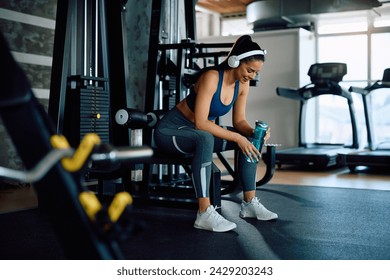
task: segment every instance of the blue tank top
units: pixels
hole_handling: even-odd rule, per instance
[[[223,70],[219,70],[219,80],[217,89],[212,98],[208,117],[209,120],[215,120],[216,118],[224,115],[230,111],[237,98],[239,86],[239,81],[236,82],[234,90],[234,94],[232,102],[230,104],[226,105],[221,102],[221,92],[224,72]],[[187,103],[192,112],[194,112],[196,95],[194,88],[192,87],[190,90],[190,92],[186,98]]]

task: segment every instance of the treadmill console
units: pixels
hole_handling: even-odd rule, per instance
[[[389,83],[390,81],[390,68],[388,68],[384,70],[382,81],[384,83]]]
[[[341,81],[346,73],[347,73],[347,65],[344,63],[318,63],[313,65],[312,64],[308,72],[308,74],[311,78],[311,82],[315,84],[323,84],[329,81],[332,81],[337,83]]]

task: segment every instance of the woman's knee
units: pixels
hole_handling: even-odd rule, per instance
[[[199,131],[201,135],[202,141],[206,142],[207,143],[214,143],[214,137],[210,132],[204,131]]]
[[[205,131],[197,130],[196,137],[194,138],[195,144],[195,151],[193,152],[199,156],[201,156],[202,160],[203,161],[207,159],[207,161],[211,160],[213,152],[214,140],[214,136],[210,133]]]
[[[214,143],[214,136],[210,133],[206,131],[199,130],[197,131],[196,144],[199,145],[204,145],[213,147]]]

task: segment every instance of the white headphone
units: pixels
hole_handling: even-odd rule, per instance
[[[252,50],[254,51],[250,51],[237,56],[233,55],[228,58],[228,65],[232,68],[237,68],[239,65],[240,64],[240,60],[244,58],[256,55],[264,55],[266,54],[266,50]]]

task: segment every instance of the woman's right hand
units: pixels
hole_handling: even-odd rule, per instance
[[[239,148],[240,148],[244,155],[248,156],[252,161],[252,162],[256,162],[260,160],[261,158],[261,154],[259,150],[244,136],[240,135],[236,142]]]

